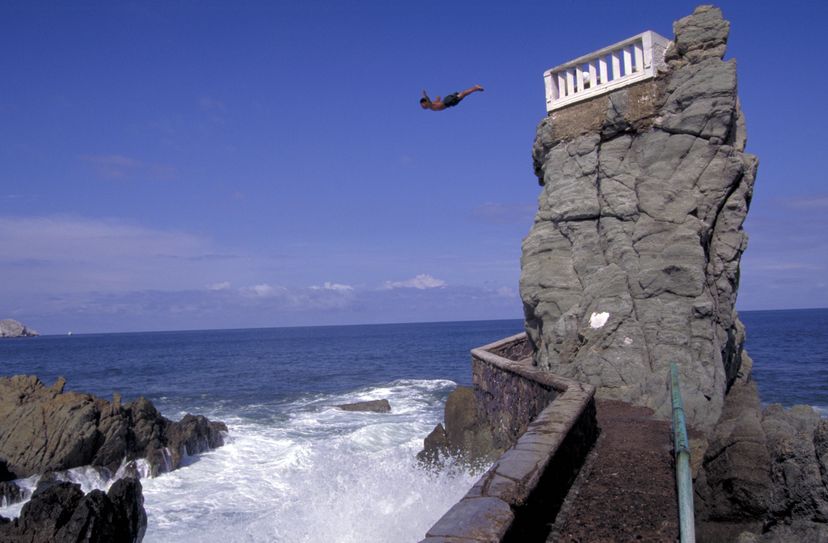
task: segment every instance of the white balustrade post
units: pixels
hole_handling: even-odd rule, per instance
[[[559,98],[557,91],[555,87],[554,80],[552,74],[547,72],[544,76],[545,89],[545,93],[546,99],[548,104],[555,100]]]
[[[589,74],[590,88],[595,89],[598,85],[598,81],[595,63],[593,60],[589,64]]]
[[[611,52],[612,60],[612,65],[613,71],[612,80],[616,80],[620,78],[621,73],[619,53],[617,50]]]
[[[632,71],[632,59],[628,45],[623,48],[624,75],[627,76],[631,75]]]
[[[653,31],[647,31],[642,36],[642,42],[644,59],[643,60],[645,68],[649,68],[653,66]]]
[[[636,73],[642,72],[644,68],[643,52],[641,43],[642,42],[638,41],[633,44],[634,58],[634,69]]]
[[[600,80],[601,84],[606,84],[610,81],[608,75],[606,58],[602,56],[599,60],[599,66]]]

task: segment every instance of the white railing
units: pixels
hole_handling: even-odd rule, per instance
[[[664,52],[671,41],[654,32],[647,31],[546,71],[544,75],[546,90],[547,113],[578,101],[585,100],[642,80],[654,77],[658,67],[664,63]]]

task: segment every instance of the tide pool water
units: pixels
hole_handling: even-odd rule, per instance
[[[422,469],[414,458],[424,438],[441,419],[446,396],[455,386],[471,382],[469,349],[522,331],[522,320],[414,324],[62,336],[0,341],[3,375],[34,374],[50,385],[59,375],[67,378],[67,389],[109,397],[117,390],[127,402],[145,394],[168,418],[177,420],[188,411],[226,422],[230,430],[226,446],[190,459],[180,470],[154,478],[142,478],[148,520],[147,541],[331,543],[419,541],[429,527],[466,492],[479,475],[456,468],[437,474]],[[807,403],[824,411],[828,405],[828,310],[741,313],[748,330],[748,349],[755,362],[754,373],[764,402]],[[386,398],[393,405],[391,414],[344,412],[336,404]],[[87,490],[110,486],[91,469],[77,468],[66,475]],[[0,508],[3,516],[17,516],[22,504]],[[20,482],[33,489],[36,477]]]

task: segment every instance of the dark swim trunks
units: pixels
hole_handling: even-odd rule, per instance
[[[461,100],[457,93],[453,93],[444,97],[443,104],[447,107],[452,107],[457,105]]]

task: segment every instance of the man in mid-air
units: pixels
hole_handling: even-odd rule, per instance
[[[420,99],[420,104],[423,109],[429,109],[433,111],[440,111],[457,105],[464,98],[468,95],[474,92],[483,91],[483,87],[479,85],[476,85],[468,89],[450,94],[443,99],[441,99],[438,95],[435,100],[431,100],[424,89],[423,94],[423,98]]]

